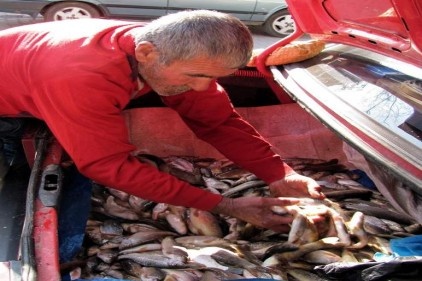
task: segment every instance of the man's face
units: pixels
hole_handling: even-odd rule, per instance
[[[232,74],[236,71],[236,69],[223,66],[223,62],[208,58],[197,58],[187,61],[176,61],[168,65],[163,65],[159,63],[157,59],[139,63],[139,72],[144,80],[150,85],[152,89],[160,95],[167,96],[176,95],[190,90],[201,91],[207,90],[210,84],[214,79]]]

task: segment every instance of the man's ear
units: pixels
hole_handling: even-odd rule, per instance
[[[135,56],[137,61],[143,63],[148,62],[152,60],[155,60],[158,56],[158,54],[155,47],[152,43],[147,41],[144,41],[139,43],[135,49]]]

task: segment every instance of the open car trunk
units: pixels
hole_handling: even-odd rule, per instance
[[[144,280],[130,275],[116,272],[124,272],[115,258],[107,260],[99,251],[93,254],[96,242],[106,244],[111,238],[95,240],[92,234],[92,223],[138,223],[136,221],[99,211],[98,201],[92,200],[98,192],[110,195],[105,187],[100,187],[78,173],[58,144],[47,132],[25,146],[29,150],[33,150],[32,172],[28,189],[27,208],[20,253],[15,262],[2,264],[2,271],[9,280],[47,281],[52,280]],[[356,158],[367,166],[364,157],[344,142],[341,137],[329,129],[292,99],[272,78],[267,78],[254,69],[247,68],[238,71],[235,75],[219,79],[219,83],[224,86],[238,112],[272,143],[275,150],[289,163],[296,163],[296,170],[319,180],[318,174],[340,175],[352,172],[360,178],[355,177],[358,187],[351,187],[362,191],[367,202],[373,195],[383,202],[389,202],[377,191],[370,178],[355,163]],[[392,280],[418,280],[421,273],[419,260],[406,259],[390,261],[392,254],[388,245],[384,248],[368,246],[352,251],[365,257],[352,264],[342,261],[325,264],[304,262],[301,255],[296,258],[290,257],[291,267],[281,267],[283,274],[253,274],[254,270],[246,272],[240,265],[225,265],[228,269],[222,273],[221,269],[189,269],[184,272],[207,272],[212,277],[196,276],[193,280],[227,280],[242,277],[247,279],[306,280],[304,276],[311,274],[312,278],[333,278],[332,280]],[[131,142],[137,146],[140,153],[163,158],[173,156],[189,158],[224,160],[223,156],[212,147],[196,138],[175,112],[164,106],[155,94],[151,93],[132,102],[124,113],[131,133]],[[383,241],[393,238],[412,237],[420,231],[421,218],[405,212],[403,209],[394,211],[400,219],[401,227],[412,227],[411,233],[400,233],[389,230],[385,233],[373,236]],[[289,238],[285,235],[278,235],[261,230],[250,228],[249,232],[244,230],[243,235],[229,241],[240,245],[270,242],[284,242]],[[138,221],[144,223],[159,224],[169,231],[169,224],[165,217],[151,220],[152,205],[144,211],[147,215]],[[167,273],[155,280],[179,280],[173,268],[167,268]],[[202,235],[190,229],[186,234],[177,233],[176,237]],[[310,159],[317,159],[324,165],[306,165]],[[222,229],[225,238],[230,232],[228,224],[224,223]],[[385,257],[383,261],[373,259],[375,252]],[[348,196],[342,196],[335,199],[344,202]],[[379,275],[381,279],[370,279],[373,274]],[[120,235],[128,237],[129,233],[125,231]],[[87,267],[91,268],[91,274],[86,274]],[[335,252],[341,256],[341,252],[338,248]],[[355,200],[354,194],[349,199]],[[96,263],[93,270],[92,262]],[[328,182],[318,181],[323,184]]]

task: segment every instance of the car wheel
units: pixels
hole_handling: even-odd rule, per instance
[[[64,3],[59,3],[51,6],[45,11],[44,16],[45,21],[56,21],[72,19],[93,18],[97,18],[101,16],[100,12],[94,7],[88,4],[79,2],[62,2]]]
[[[289,35],[294,32],[295,28],[295,23],[292,16],[289,13],[287,9],[286,9],[279,11],[270,16],[263,26],[264,27],[264,31],[268,34],[275,37],[285,37]]]

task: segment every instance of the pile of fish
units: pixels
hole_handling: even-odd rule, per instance
[[[279,280],[322,280],[314,270],[315,266],[336,263],[365,263],[373,260],[374,253],[392,254],[388,243],[391,238],[410,236],[421,232],[421,225],[405,214],[397,213],[378,192],[367,188],[358,183],[358,175],[347,169],[335,159],[331,160],[293,158],[284,160],[299,173],[314,178],[322,187],[328,199],[318,200],[303,197],[297,205],[274,208],[274,212],[281,215],[292,215],[294,219],[289,233],[283,234],[259,228],[234,218],[217,215],[196,209],[151,202],[93,182],[92,209],[86,228],[86,237],[83,250],[78,257],[81,266],[72,272],[76,278],[106,278],[132,280],[199,281],[256,278],[267,278]],[[154,166],[194,185],[228,197],[253,196],[270,196],[268,186],[254,175],[238,167],[229,161],[187,156],[171,156],[162,158],[152,155],[137,155],[139,160]],[[326,220],[315,222],[309,218],[316,215],[323,216]]]

